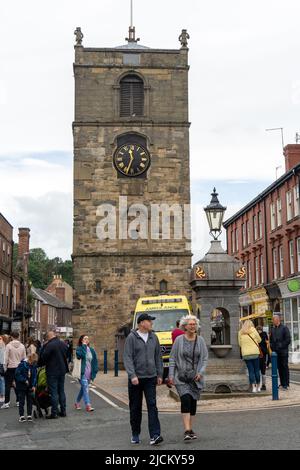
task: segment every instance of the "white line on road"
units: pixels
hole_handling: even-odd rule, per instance
[[[113,407],[117,409],[121,410],[125,412],[127,412],[128,411],[120,407],[114,403],[109,399],[105,396],[96,390],[95,389],[91,389],[89,390],[98,396],[103,400]]]

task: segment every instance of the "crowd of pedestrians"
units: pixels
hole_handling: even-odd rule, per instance
[[[33,421],[33,408],[36,406],[40,414],[41,408],[45,409],[47,419],[65,418],[67,416],[66,409],[65,376],[70,370],[70,365],[73,361],[73,349],[71,340],[63,340],[58,337],[55,331],[49,330],[45,336],[43,343],[30,337],[25,346],[20,342],[18,332],[13,331],[10,336],[6,335],[0,336],[0,410],[11,408],[11,390],[13,389],[16,396],[16,403],[19,413],[19,422]],[[81,388],[79,394],[74,402],[74,409],[80,410],[80,402],[83,397],[88,412],[94,411],[89,396],[89,385],[96,377],[98,370],[98,362],[95,350],[90,346],[88,337],[84,335],[80,338],[76,352],[76,359],[80,362],[81,372],[79,379]],[[39,396],[39,377],[41,377],[41,384],[44,379],[43,392]],[[45,397],[48,397],[48,404],[40,406],[39,398],[45,403]],[[25,408],[28,413],[25,418]]]
[[[11,388],[15,392],[20,422],[33,421],[33,408],[38,405],[39,376],[43,378],[48,395],[50,412],[45,414],[47,419],[66,418],[66,408],[65,377],[72,365],[72,374],[79,382],[80,390],[73,403],[75,411],[80,411],[82,399],[87,412],[94,412],[89,391],[91,383],[96,377],[99,369],[97,355],[87,335],[80,336],[73,358],[73,347],[71,341],[60,339],[54,331],[48,331],[42,344],[33,338],[29,338],[25,346],[20,341],[18,332],[0,336],[0,410],[11,408]],[[153,329],[154,316],[144,313],[137,319],[137,328],[132,330],[126,339],[124,353],[124,364],[128,377],[128,387],[131,433],[131,444],[140,444],[143,396],[145,397],[148,413],[148,425],[150,444],[155,446],[163,442],[157,403],[157,388],[163,384],[163,364],[159,340]],[[208,351],[204,340],[200,333],[200,326],[198,318],[192,315],[181,317],[172,333],[172,349],[170,355],[169,374],[166,382],[169,388],[175,387],[180,398],[184,441],[196,440],[195,423],[198,402],[205,385],[204,381],[208,358]],[[272,351],[277,352],[279,378],[281,390],[289,390],[289,374],[288,357],[291,338],[289,330],[281,321],[281,314],[274,314],[269,334],[260,326],[255,327],[251,320],[242,321],[238,337],[241,355],[247,367],[251,392],[256,393],[266,390],[266,373]]]

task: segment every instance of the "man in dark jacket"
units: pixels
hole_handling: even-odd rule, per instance
[[[281,323],[281,317],[278,313],[273,315],[273,326],[270,333],[270,342],[271,350],[277,353],[278,359],[278,369],[280,380],[280,384],[283,390],[287,390],[289,386],[289,370],[288,363],[289,351],[288,349],[291,341],[291,337],[289,329]]]
[[[60,405],[60,411],[59,415],[62,417],[66,417],[66,398],[64,389],[65,375],[68,371],[67,356],[67,347],[65,343],[56,337],[56,333],[53,331],[49,331],[47,335],[47,343],[42,348],[39,361],[38,366],[46,366],[47,383],[51,399],[51,415],[46,417],[49,419],[56,419],[58,416],[58,401]]]
[[[159,341],[156,335],[152,331],[152,322],[155,318],[147,314],[141,314],[138,319],[138,329],[131,332],[126,340],[124,354],[124,363],[129,379],[128,386],[130,414],[130,422],[132,430],[131,444],[140,444],[140,438],[142,415],[142,402],[144,393],[147,404],[150,440],[150,445],[157,445],[163,441],[161,434],[160,425],[156,403],[156,386],[162,384],[163,378],[163,364],[161,354]]]

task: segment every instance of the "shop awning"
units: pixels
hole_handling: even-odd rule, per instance
[[[258,318],[265,318],[267,317],[266,313],[256,313],[243,317],[240,318],[240,321],[250,320]]]

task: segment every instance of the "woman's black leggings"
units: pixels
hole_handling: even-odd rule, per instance
[[[186,394],[182,396],[181,397],[181,413],[190,414],[191,416],[195,416],[196,415],[197,405],[197,400],[195,400],[190,394]]]

